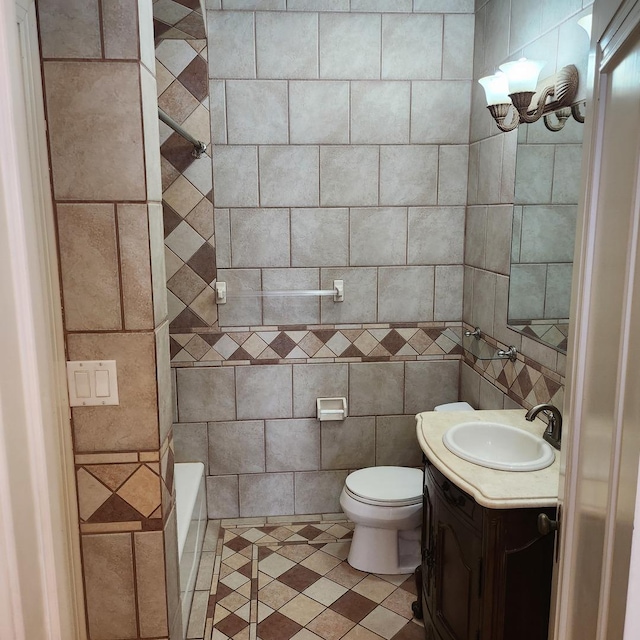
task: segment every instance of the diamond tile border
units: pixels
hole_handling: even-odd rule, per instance
[[[172,364],[179,366],[187,366],[191,363],[232,364],[252,364],[289,362],[373,362],[403,360],[433,359],[462,356],[461,338],[462,328],[459,323],[444,324],[430,323],[409,323],[401,325],[382,324],[368,325],[324,325],[320,327],[254,327],[240,328],[233,331],[215,331],[192,333],[171,333]],[[205,351],[202,347],[203,342],[210,347]]]

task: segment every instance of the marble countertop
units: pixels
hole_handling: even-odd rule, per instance
[[[556,506],[557,502],[560,461],[559,451],[555,450],[556,458],[552,465],[542,470],[523,472],[500,471],[483,467],[461,459],[446,448],[442,441],[443,434],[450,427],[462,422],[477,421],[507,424],[541,436],[547,424],[537,417],[532,423],[524,419],[526,411],[522,410],[490,410],[470,412],[423,412],[417,415],[417,437],[422,450],[435,467],[457,486],[469,494],[481,505],[490,508],[503,509],[527,507],[543,507]]]

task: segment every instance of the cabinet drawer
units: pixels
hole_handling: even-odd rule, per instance
[[[481,529],[482,525],[482,510],[472,497],[460,489],[429,462],[427,460],[426,467],[427,474],[436,489],[444,501],[453,511],[466,520],[476,529]],[[430,480],[426,478],[427,483]]]

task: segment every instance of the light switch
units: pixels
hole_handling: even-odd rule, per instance
[[[84,371],[75,371],[74,373],[76,393],[79,398],[89,398],[91,395],[90,376],[88,372]]]
[[[67,373],[70,407],[118,405],[119,401],[117,379],[116,361],[99,360],[101,361],[77,361],[67,362]]]
[[[95,372],[96,386],[96,396],[99,398],[104,398],[110,396],[109,372],[105,370],[98,370]]]

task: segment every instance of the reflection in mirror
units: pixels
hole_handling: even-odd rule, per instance
[[[559,131],[551,131],[540,122],[518,127],[518,136],[508,317],[509,327],[566,353],[577,206],[580,181],[582,143],[584,125],[572,117],[568,117]],[[579,109],[584,114],[585,108],[582,102]]]

